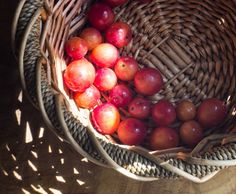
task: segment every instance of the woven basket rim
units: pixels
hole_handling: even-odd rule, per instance
[[[156,180],[157,178],[148,177],[137,176],[133,173],[129,172],[121,166],[115,162],[105,150],[101,143],[102,139],[104,139],[104,136],[102,136],[95,131],[91,125],[87,126],[88,132],[90,136],[97,148],[99,153],[105,158],[108,164],[104,164],[94,159],[82,149],[80,147],[70,134],[68,128],[63,127],[68,141],[80,154],[85,155],[93,162],[99,165],[113,168],[129,177],[143,181],[148,180]],[[197,153],[199,150],[203,149],[208,140],[214,142],[216,139],[219,143],[223,141],[228,143],[236,141],[235,135],[228,135],[219,137],[212,136],[204,139],[200,142],[199,146],[195,147],[191,153],[184,155],[179,156],[174,152],[172,156],[177,156],[183,160],[187,161],[191,164],[202,165],[211,165],[227,166],[236,165],[236,160],[226,161],[220,161],[212,160],[212,165],[209,161],[211,160],[199,159],[194,157],[192,153]],[[43,7],[38,9],[38,10],[28,24],[23,37],[21,44],[19,55],[20,63],[19,62],[21,81],[26,93],[27,93],[27,83],[25,83],[24,62],[23,60],[25,55],[27,41],[29,37],[33,24],[40,15],[45,14],[45,10]],[[44,107],[46,102],[45,103],[44,98],[40,84],[42,80],[40,75],[41,71],[41,65],[37,65],[37,99],[40,103],[40,109],[46,123],[53,129],[55,124],[48,116],[47,109]],[[216,171],[207,176],[204,176],[204,178],[200,179],[189,174],[172,165],[167,163],[164,168],[191,180],[195,182],[204,182],[214,176],[218,171]],[[147,157],[154,162],[158,163],[165,162],[157,157],[150,156],[150,152],[144,149],[133,149],[133,146],[126,146],[114,144],[116,146],[126,150],[132,150],[139,153],[145,157]],[[12,40],[14,43],[16,34],[16,29],[19,24],[18,21],[20,16],[21,10],[26,0],[20,2],[15,15],[13,26]],[[64,104],[66,108],[67,103],[64,103],[56,97],[55,103],[57,108],[57,117],[60,117],[59,122],[65,122],[60,107]],[[54,18],[49,15],[54,13],[53,12],[49,13],[47,9],[53,5],[48,4],[47,6],[46,13],[49,16],[45,19],[47,20]],[[60,95],[57,90],[53,90],[56,96]],[[44,64],[45,67],[50,69],[50,66]],[[47,37],[37,37],[41,40]],[[80,1],[81,5],[80,6],[84,4]],[[42,59],[46,56],[42,56],[41,59]],[[38,63],[41,63],[40,58]],[[164,151],[163,156],[166,155]],[[156,0],[155,3],[160,1]],[[30,95],[27,96],[31,99]],[[104,140],[105,143],[108,140]],[[47,0],[46,4],[49,2]],[[52,78],[47,78],[50,80]],[[59,134],[56,132],[57,136]],[[49,25],[46,27],[49,28]],[[156,153],[157,155],[160,153]],[[31,103],[35,104],[34,102]],[[59,2],[62,3],[62,1]]]

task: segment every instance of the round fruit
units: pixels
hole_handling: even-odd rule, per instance
[[[95,69],[93,65],[87,60],[84,58],[82,58],[82,59],[71,62],[67,67],[64,72],[63,76],[65,85],[71,90],[75,92],[84,92],[87,88],[91,86],[91,85],[94,81],[95,77]]]
[[[194,119],[196,115],[196,108],[195,106],[191,101],[187,100],[183,100],[177,105],[176,110],[177,116],[179,120],[184,121],[186,121]]]
[[[138,70],[138,64],[136,60],[134,58],[130,57],[122,57],[120,58],[119,58],[114,67],[115,72],[117,76],[120,80],[126,81],[130,81],[134,79],[134,77]]]
[[[193,120],[189,121],[187,121],[182,124],[180,128],[180,137],[182,141],[186,144],[191,147],[196,145],[203,137],[203,130],[200,124],[197,122]]]
[[[103,134],[113,134],[117,129],[119,125],[120,121],[120,115],[118,110],[113,104],[109,103],[104,103],[94,108],[94,109],[92,112],[92,122],[95,129],[99,132]]]
[[[86,89],[83,93],[78,92],[74,94],[74,99],[78,107],[91,109],[97,105],[98,105],[99,101],[101,97],[100,91],[93,85],[90,86],[90,87]]]
[[[99,30],[103,30],[105,29],[113,23],[114,21],[115,16],[114,13],[111,8],[107,5],[103,3],[96,3],[92,5],[88,13],[88,19],[91,25]]]
[[[109,96],[109,101],[117,107],[124,107],[126,106],[131,102],[132,98],[132,92],[129,87],[123,84],[118,84],[120,85],[117,85],[110,91]]]
[[[137,97],[131,101],[128,107],[129,112],[131,116],[137,118],[141,119],[145,119],[148,118],[151,112],[151,102],[142,97]]]
[[[107,91],[112,89],[117,83],[117,78],[114,71],[112,69],[108,68],[102,68],[97,70],[94,82],[94,85],[101,91]]]
[[[142,143],[145,137],[147,132],[147,128],[145,124],[139,120],[134,118],[128,118],[124,120],[120,123],[120,124],[117,131],[118,135],[119,138],[122,143],[128,145],[138,145]]]
[[[155,121],[157,125],[162,126],[167,126],[173,123],[176,119],[176,113],[175,108],[172,103],[167,100],[161,100],[155,104],[152,109],[152,119]]]
[[[88,49],[88,45],[86,41],[81,38],[77,37],[74,37],[70,38],[70,39],[66,41],[65,46],[66,53],[72,58],[75,60],[77,60],[83,58],[87,53]]]
[[[162,76],[159,71],[153,68],[143,68],[136,73],[134,80],[134,84],[137,92],[144,95],[153,95],[161,90],[163,86],[163,80]]]
[[[177,133],[174,129],[166,127],[161,127],[154,129],[155,130],[151,133],[150,142],[150,146],[152,150],[160,150],[172,148],[177,147],[179,143],[179,137]]]
[[[97,29],[91,27],[87,27],[89,28],[86,28],[81,32],[80,37],[86,41],[88,46],[88,50],[91,50],[103,42],[103,38],[101,34]]]
[[[119,57],[119,53],[116,47],[111,44],[107,43],[102,43],[93,49],[91,54],[90,57],[91,61],[97,65],[99,67],[113,67],[117,61],[118,57]]]
[[[119,6],[126,3],[128,0],[102,0],[110,6],[113,7]]]
[[[211,98],[204,100],[200,105],[197,111],[197,118],[200,124],[205,128],[209,128],[214,127],[218,125],[223,122],[227,114],[227,109],[223,101],[220,100],[215,98]]]
[[[121,48],[125,46],[130,42],[132,38],[132,34],[130,26],[126,23],[122,22],[115,22],[117,23],[114,23],[106,30],[106,34],[105,34],[107,42],[108,42],[115,46],[119,48]]]

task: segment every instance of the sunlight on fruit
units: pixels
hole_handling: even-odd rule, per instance
[[[54,194],[64,194],[62,192],[58,190],[53,188],[49,188],[50,191]]]
[[[16,179],[21,180],[22,180],[22,176],[20,175],[15,171],[13,171],[13,175],[14,175]]]
[[[32,189],[41,194],[48,194],[43,188],[41,185],[38,185],[36,188],[33,184],[29,185],[33,188]]]
[[[33,141],[33,139],[30,127],[28,122],[26,122],[26,128],[25,139],[25,143],[29,143]]]
[[[57,181],[64,183],[66,183],[66,180],[61,176],[56,176]]]
[[[77,183],[81,186],[85,184],[86,183],[80,180],[76,179]]]
[[[31,151],[31,154],[36,158],[38,158],[38,156],[37,152]]]
[[[79,171],[75,168],[73,168],[74,175],[75,174],[79,174]]]
[[[28,164],[32,169],[34,171],[38,171],[37,167],[29,160],[28,159]]]

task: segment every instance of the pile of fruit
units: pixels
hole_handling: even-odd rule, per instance
[[[203,138],[205,130],[217,126],[225,119],[227,112],[225,104],[218,99],[214,98],[206,99],[197,107],[189,99],[185,99],[173,105],[169,100],[163,99],[157,102],[151,102],[149,97],[156,94],[162,90],[164,86],[164,82],[161,73],[156,69],[148,67],[141,68],[133,57],[127,56],[121,56],[118,49],[127,46],[132,39],[132,31],[130,26],[126,23],[122,21],[114,21],[115,17],[113,8],[121,5],[127,2],[127,0],[102,0],[104,1],[93,4],[88,11],[87,17],[90,26],[83,29],[76,37],[72,37],[66,42],[65,47],[66,54],[70,58],[70,62],[63,73],[64,82],[67,88],[73,93],[73,97],[76,103],[79,108],[85,108],[91,110],[91,122],[96,130],[100,133],[106,135],[113,135],[120,143],[128,145],[147,145],[146,147],[151,150],[157,150],[173,148],[182,145],[193,147]],[[147,3],[151,1],[140,0],[140,3]]]

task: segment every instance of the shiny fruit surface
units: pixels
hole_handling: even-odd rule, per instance
[[[177,133],[174,129],[166,127],[159,127],[155,129],[154,130],[151,135],[150,140],[150,146],[152,150],[160,150],[173,148],[178,146],[179,142],[179,137]]]
[[[137,119],[133,118],[127,118],[121,122],[117,131],[118,135],[119,138],[122,143],[128,145],[138,145],[142,143],[146,135],[147,131],[146,125],[141,121]]]
[[[87,60],[84,58],[83,58],[79,60],[76,60],[70,63],[65,70],[63,76],[65,85],[71,90],[75,92],[83,92],[89,87],[93,84],[95,77],[95,69],[93,65]]]
[[[91,116],[92,118],[92,122],[95,129],[100,133],[109,135],[114,133],[117,129],[119,125],[120,121],[120,115],[119,111],[113,104],[109,103],[104,103],[94,108],[94,109]]]
[[[152,109],[152,118],[158,126],[167,126],[172,124],[176,119],[176,111],[174,106],[170,101],[166,100],[162,99],[164,100],[161,100],[155,104],[154,105]]]

